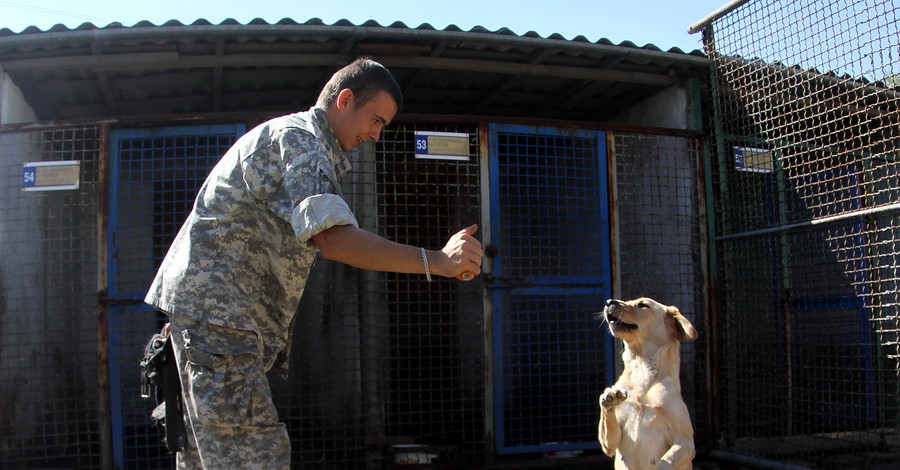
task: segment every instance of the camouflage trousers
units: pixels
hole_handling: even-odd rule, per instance
[[[263,348],[256,333],[202,323],[170,315],[171,334],[182,386],[187,434],[187,447],[176,455],[177,468],[183,470],[228,470],[288,470],[290,466],[290,441],[284,424],[279,422],[264,368]]]

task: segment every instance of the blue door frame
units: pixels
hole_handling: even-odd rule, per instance
[[[495,449],[501,454],[598,449],[596,430],[598,416],[597,399],[600,391],[613,380],[612,341],[594,315],[611,295],[608,187],[605,132],[498,124],[489,126],[490,166],[492,273],[485,277],[492,301]]]
[[[145,344],[162,323],[163,316],[142,301],[163,256],[193,204],[197,191],[211,168],[244,130],[244,124],[227,125],[172,127],[113,131],[110,137],[110,157],[108,229],[108,334],[113,460],[115,468],[141,469],[172,468],[172,456],[166,453],[159,430],[153,427],[148,413],[156,404],[140,397],[139,361]]]

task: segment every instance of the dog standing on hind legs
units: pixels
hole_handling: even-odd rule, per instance
[[[621,339],[625,346],[622,356],[624,367],[622,373],[614,385],[606,389],[600,396],[600,420],[598,428],[598,438],[605,454],[615,458],[615,470],[690,470],[695,453],[693,430],[688,410],[681,394],[680,373],[680,342],[697,339],[698,334],[693,325],[674,306],[667,306],[648,298],[639,298],[630,301],[608,300],[602,315],[614,337]]]

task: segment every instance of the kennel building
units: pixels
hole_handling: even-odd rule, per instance
[[[597,396],[616,374],[613,343],[595,314],[607,297],[649,295],[678,306],[704,332],[707,312],[704,189],[701,183],[702,102],[712,62],[701,53],[524,34],[418,26],[283,21],[279,22],[110,25],[0,32],[2,78],[0,152],[3,165],[0,290],[0,444],[3,468],[156,469],[173,465],[148,417],[152,402],[139,397],[139,362],[146,340],[165,320],[140,301],[209,168],[238,136],[264,119],[309,108],[329,75],[358,55],[372,56],[393,70],[403,88],[406,105],[378,142],[352,154],[353,168],[341,184],[363,227],[401,242],[438,249],[457,229],[476,222],[486,250],[483,275],[470,282],[360,271],[319,259],[297,314],[289,378],[270,377],[277,406],[291,436],[294,468],[390,468],[411,448],[436,467],[473,468],[528,464],[608,463],[596,444]],[[684,389],[698,424],[707,421],[705,338],[684,348]],[[417,140],[431,136],[454,150],[448,153],[417,154]]]

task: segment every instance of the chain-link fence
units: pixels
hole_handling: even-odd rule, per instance
[[[718,19],[704,30],[704,46],[715,65],[711,84],[713,111],[709,128],[714,134],[709,185],[714,203],[713,261],[722,347],[714,387],[722,392],[720,456],[769,465],[776,464],[802,468],[853,469],[897,468],[900,457],[900,295],[898,273],[900,253],[900,41],[897,4],[893,1],[753,0]]]

